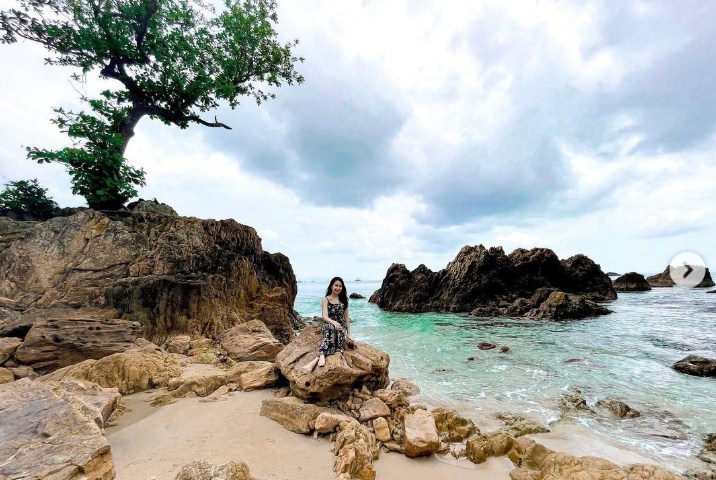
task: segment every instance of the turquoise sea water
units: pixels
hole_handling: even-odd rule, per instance
[[[498,318],[480,319],[458,314],[413,314],[384,312],[366,300],[351,300],[352,336],[390,353],[390,379],[407,378],[421,386],[423,401],[452,407],[475,419],[493,417],[496,412],[505,411],[522,414],[542,423],[573,422],[588,426],[593,432],[613,444],[648,456],[677,471],[686,469],[701,448],[703,435],[716,431],[716,379],[690,376],[674,371],[670,365],[689,354],[716,357],[716,294],[707,294],[701,289],[664,288],[641,293],[621,293],[618,299],[608,305],[615,313],[604,317],[566,322],[553,322]],[[643,413],[640,418],[617,420],[605,414],[578,413],[562,419],[559,400],[563,393],[578,387],[589,405],[603,398],[619,399]],[[300,282],[295,308],[303,316],[320,315],[320,302],[328,282]],[[349,293],[356,292],[368,296],[380,287],[380,281],[346,283]],[[476,346],[480,341],[509,346],[510,352],[481,351]]]

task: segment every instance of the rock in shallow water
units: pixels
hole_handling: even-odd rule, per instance
[[[716,376],[716,359],[711,359],[696,355],[690,355],[675,363],[672,367],[676,370],[690,375],[699,376],[712,377]]]
[[[387,272],[380,289],[371,296],[370,301],[389,311],[422,312],[434,311],[459,312],[468,312],[476,316],[521,316],[533,310],[535,318],[554,318],[549,316],[554,310],[545,308],[542,312],[536,310],[552,291],[571,295],[565,299],[576,305],[569,309],[562,308],[560,312],[574,312],[577,316],[559,318],[581,318],[610,312],[593,301],[616,299],[616,293],[608,276],[603,273],[597,264],[584,255],[578,255],[562,261],[549,249],[540,248],[529,250],[517,249],[507,257],[501,247],[487,249],[480,245],[463,247],[452,262],[439,272],[433,272],[422,264],[410,273],[403,264],[393,264]],[[537,298],[532,298],[541,288],[545,291]]]
[[[651,290],[651,286],[644,276],[635,272],[629,272],[614,280],[613,285],[615,290],[619,292],[642,291],[647,291]]]

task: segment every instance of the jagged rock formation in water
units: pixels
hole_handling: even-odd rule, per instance
[[[651,287],[655,287],[659,288],[664,287],[672,287],[676,285],[670,274],[670,268],[668,264],[664,271],[661,273],[650,276],[646,278]],[[697,285],[693,288],[707,288],[716,286],[711,276],[709,269],[706,268],[704,279]],[[681,269],[686,273],[686,267],[675,267]]]
[[[282,254],[265,252],[254,229],[231,220],[205,220],[158,213],[132,212],[103,213],[86,209],[79,213],[42,222],[19,222],[0,217],[0,337],[19,338],[22,342],[6,361],[11,366],[30,365],[40,372],[46,372],[90,358],[99,358],[128,349],[139,336],[160,344],[170,336],[183,334],[216,338],[233,325],[254,319],[262,320],[276,338],[286,344],[295,336],[294,328],[299,320],[292,307],[298,288],[289,259]]]
[[[477,316],[524,316],[553,319],[576,318],[611,313],[608,309],[594,302],[615,299],[616,293],[608,276],[602,272],[599,266],[586,256],[578,255],[560,261],[554,252],[546,248],[518,249],[507,256],[501,247],[486,248],[481,245],[463,247],[454,259],[445,269],[434,272],[422,264],[411,272],[402,264],[393,264],[388,270],[380,289],[371,296],[370,301],[387,310],[409,312],[468,312]]]
[[[616,291],[621,291],[625,292],[630,291],[647,291],[651,290],[651,287],[643,275],[635,272],[629,272],[619,277],[613,282],[613,286]]]

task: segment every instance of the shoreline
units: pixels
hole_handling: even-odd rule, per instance
[[[111,446],[117,473],[116,480],[173,480],[181,466],[193,460],[205,460],[217,464],[233,461],[244,461],[255,478],[283,480],[317,480],[334,478],[332,444],[324,438],[293,433],[272,420],[259,415],[262,400],[273,397],[274,389],[229,393],[210,403],[201,397],[180,398],[174,403],[160,407],[151,407],[148,402],[164,390],[156,389],[122,397],[127,410],[116,418],[106,430],[106,436]],[[515,467],[507,457],[492,457],[482,464],[474,464],[465,458],[455,459],[449,455],[412,459],[398,453],[381,451],[380,457],[374,464],[379,479],[404,478],[431,480],[435,478],[448,478],[456,480],[509,480],[509,472]],[[584,427],[561,425],[550,433],[526,435],[551,449],[579,456],[590,455],[605,458],[617,464],[646,463],[668,467],[638,453],[611,445]],[[480,427],[487,427],[486,422],[479,422]]]

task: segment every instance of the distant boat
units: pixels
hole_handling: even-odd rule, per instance
[[[358,278],[353,281],[355,282],[361,282],[362,280]]]

